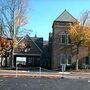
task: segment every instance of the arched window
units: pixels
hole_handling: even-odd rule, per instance
[[[66,33],[65,32],[61,32],[60,35],[60,43],[65,44],[66,42]]]
[[[60,54],[60,65],[64,64],[69,65],[71,65],[72,61],[72,59],[71,54]]]
[[[60,57],[60,65],[65,64],[66,64],[66,58],[65,54],[61,54]]]
[[[71,40],[69,34],[66,32],[61,32],[60,35],[60,43],[65,44],[70,44],[71,42]]]
[[[26,52],[30,52],[31,48],[30,46],[26,46],[25,51]]]

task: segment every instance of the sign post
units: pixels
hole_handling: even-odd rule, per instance
[[[64,78],[64,71],[66,71],[66,64],[62,64],[62,78]]]
[[[40,76],[41,78],[41,66],[39,69]]]
[[[17,74],[18,66],[17,68],[18,63],[16,61],[16,76],[17,78]]]

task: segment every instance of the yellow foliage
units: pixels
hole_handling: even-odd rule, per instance
[[[13,38],[12,43],[12,47],[15,48],[17,44],[17,39],[15,38]]]
[[[78,43],[81,39],[83,43],[83,44],[87,44],[85,45],[90,44],[90,27],[80,26],[81,25],[77,23],[73,25],[70,24],[70,28],[68,30],[71,40],[72,43]]]
[[[26,47],[25,42],[24,44],[23,42],[19,44],[20,49],[21,48],[25,48]]]

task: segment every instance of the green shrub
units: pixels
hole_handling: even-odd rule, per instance
[[[85,64],[78,64],[78,69],[85,69],[86,68]],[[76,63],[74,63],[71,65],[71,69],[75,69],[76,67]]]
[[[86,68],[85,64],[79,64],[78,68],[81,69],[85,69]]]

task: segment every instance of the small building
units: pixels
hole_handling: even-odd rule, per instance
[[[20,40],[17,46],[14,51],[14,66],[16,66],[16,63],[19,64],[25,65],[27,67],[37,67],[41,66],[42,61],[43,47],[43,38],[39,38],[35,37],[34,38],[30,37],[27,35],[25,37]]]
[[[70,36],[69,38],[68,30],[70,23],[72,24],[77,22],[77,18],[76,20],[66,9],[61,15],[56,18],[56,19],[53,23],[52,27],[53,31],[52,29],[52,34],[50,34],[50,40],[49,40],[51,48],[51,59],[52,57],[51,62],[52,66],[51,64],[52,69],[56,69],[58,68],[63,64],[65,64],[67,66],[71,65],[76,62],[77,55],[77,51],[75,50],[77,50],[74,44],[73,46],[70,41]],[[79,49],[78,57],[79,59],[79,63],[85,63],[85,57],[88,56],[88,47],[84,46],[80,46]]]

